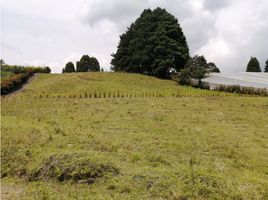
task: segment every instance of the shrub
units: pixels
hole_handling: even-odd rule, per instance
[[[6,80],[1,83],[1,95],[9,94],[10,93],[18,89],[32,76],[33,76],[34,72],[33,71],[29,71],[25,73],[16,74],[12,75],[9,79]]]
[[[38,168],[29,174],[28,180],[32,181],[52,179],[55,179],[59,181],[68,181],[68,180],[80,183],[84,183],[91,184],[95,182],[99,178],[103,177],[107,175],[114,175],[114,176],[119,174],[119,170],[111,165],[97,162],[93,161],[89,157],[75,153],[73,154],[53,155],[46,159],[44,161],[40,168]]]
[[[233,93],[246,94],[253,95],[268,96],[268,89],[262,88],[245,87],[237,85],[221,85],[217,87],[216,86],[215,90],[227,92]]]

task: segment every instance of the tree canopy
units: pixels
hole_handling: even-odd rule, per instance
[[[246,72],[261,72],[261,70],[259,62],[257,58],[255,57],[251,57],[251,58],[247,66]]]
[[[177,19],[172,15],[168,13],[165,9],[157,8],[153,10],[149,9],[145,9],[137,20],[133,23],[131,25],[125,33],[120,36],[120,40],[116,54],[112,54],[113,58],[111,62],[112,66],[112,70],[146,74],[153,75],[164,78],[168,76],[170,70],[174,69],[178,71],[184,67],[189,58],[189,51],[186,39],[179,24]]]
[[[77,72],[89,72],[89,71],[93,72],[100,71],[100,66],[98,61],[95,57],[91,57],[87,55],[83,55],[80,60],[80,61],[77,62]]]
[[[191,84],[191,79],[194,79],[198,80],[198,85],[201,86],[202,84],[201,80],[206,77],[206,73],[207,75],[210,71],[209,72],[209,67],[206,60],[204,56],[195,55],[193,58],[190,58],[185,68],[181,70],[181,74],[180,83],[183,84],[187,85]]]
[[[267,58],[265,65],[264,72],[268,72],[268,60]]]
[[[72,62],[68,62],[65,67],[63,71],[65,73],[70,73],[75,72],[75,68],[73,63]]]
[[[219,68],[214,64],[216,63],[210,62],[208,64],[208,68],[209,72],[214,73],[220,73],[220,72]]]

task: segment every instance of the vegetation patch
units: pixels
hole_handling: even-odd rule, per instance
[[[181,86],[172,81],[137,74],[117,73],[93,73],[39,74],[25,91],[2,100],[1,133],[2,179],[4,184],[11,184],[25,191],[19,195],[21,200],[46,199],[198,199],[202,200],[219,199],[268,199],[267,148],[267,126],[268,98],[252,95],[244,95],[215,91],[196,89],[192,87]]]
[[[29,159],[28,154],[29,156],[29,152],[25,152],[16,147],[8,147],[6,148],[2,148],[1,151],[1,177],[12,176],[17,176],[22,177],[20,176],[25,176],[27,171],[26,166]]]
[[[221,85],[217,87],[216,86],[215,90],[227,92],[233,93],[246,94],[253,95],[268,96],[268,90],[265,88],[261,88],[245,87],[237,85],[229,85],[231,86],[225,85]]]
[[[1,83],[1,95],[9,94],[10,93],[20,88],[26,82],[27,82],[30,77],[34,75],[34,73],[32,72],[25,72],[27,73],[16,74],[11,76],[7,79]]]
[[[41,167],[33,171],[29,176],[29,181],[45,180],[50,179],[55,179],[59,181],[73,181],[79,183],[83,183],[92,184],[98,179],[102,177],[114,176],[119,174],[119,170],[113,166],[108,164],[105,164],[93,161],[87,156],[83,156],[73,153],[75,154],[67,154],[53,155],[46,159],[44,161]]]

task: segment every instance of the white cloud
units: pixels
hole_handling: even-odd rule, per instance
[[[268,22],[267,24],[268,15],[267,11],[268,7],[268,1],[259,1],[246,0],[242,1],[234,1],[232,5],[223,10],[218,13],[218,18],[215,23],[215,30],[208,43],[196,51],[202,53],[208,58],[212,58],[221,67],[222,71],[230,72],[235,71],[245,71],[247,63],[251,56],[256,56],[264,67],[264,61],[268,58],[267,48],[268,44],[267,31],[268,33]]]

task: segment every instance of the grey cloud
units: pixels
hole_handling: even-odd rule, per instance
[[[100,64],[108,70],[110,59],[110,54],[114,52],[119,41],[119,35],[139,16],[143,9],[150,8],[160,7],[164,8],[178,19],[187,39],[191,54],[204,54],[207,60],[215,62],[218,64],[222,71],[239,71],[243,70],[250,56],[254,56],[258,57],[262,64],[268,58],[267,51],[268,41],[267,37],[268,27],[267,19],[268,1],[258,0],[157,0],[136,0],[132,1],[120,0],[78,0],[74,1],[58,0],[56,2],[52,0],[39,0],[38,2],[30,0],[20,1],[14,0],[2,1],[2,36],[1,40],[2,54],[7,62],[11,64],[22,64],[25,60],[29,63],[34,63],[40,60],[46,63],[59,63],[56,67],[52,67],[53,72],[59,72],[61,67],[67,59],[84,54],[94,55],[100,60]]]
[[[90,0],[85,2],[82,6],[79,14],[80,18],[83,22],[87,23],[91,26],[93,26],[104,20],[107,20],[113,22],[119,26],[123,25],[138,16],[138,15],[143,9],[147,5],[146,1],[139,0],[135,1],[124,1],[120,0],[108,1],[101,0],[97,1],[93,0]]]
[[[190,1],[176,0],[137,0],[133,1],[117,0],[110,1],[100,0],[98,1],[94,0],[90,0],[85,2],[82,6],[79,15],[82,22],[89,24],[87,25],[93,26],[99,23],[104,20],[110,21],[114,23],[118,26],[119,30],[121,31],[131,24],[140,14],[144,9],[150,8],[152,9],[158,7],[166,8],[170,12],[180,19],[185,19],[193,13]]]
[[[221,9],[229,5],[230,4],[230,0],[204,0],[204,8],[211,11],[215,11],[219,9]]]

